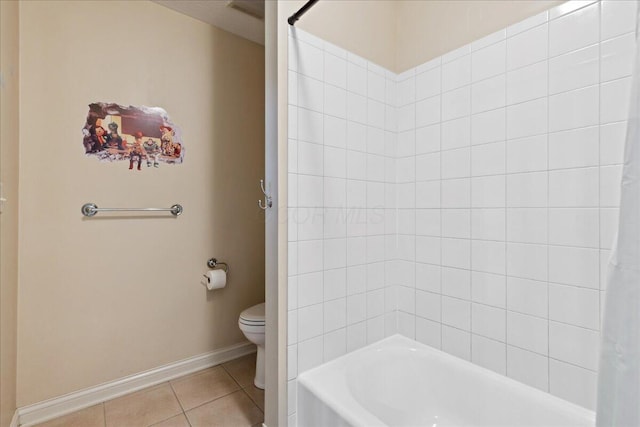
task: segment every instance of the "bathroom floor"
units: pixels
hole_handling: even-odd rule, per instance
[[[182,377],[105,402],[90,407],[37,425],[43,427],[168,427],[260,426],[264,418],[264,391],[253,386],[256,353],[249,355]]]

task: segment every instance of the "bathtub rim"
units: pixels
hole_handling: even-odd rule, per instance
[[[533,394],[538,400],[576,416],[589,422],[591,426],[595,427],[596,413],[591,410],[529,385],[448,353],[412,339],[400,334],[394,334],[308,370],[297,376],[298,387],[303,387],[323,400],[335,412],[352,425],[387,426],[381,420],[355,400],[354,396],[350,393],[342,393],[338,395],[326,391],[322,381],[318,382],[315,378],[320,377],[325,370],[333,368],[339,370],[346,370],[346,364],[352,359],[363,353],[374,351],[379,348],[398,346],[407,349],[416,348],[432,354],[440,358],[445,358],[458,367],[485,375],[488,380],[495,381],[503,385],[516,388]],[[350,405],[357,405],[358,411],[364,414],[365,420],[354,417],[353,410],[349,411]],[[297,399],[296,411],[299,411],[299,400]]]

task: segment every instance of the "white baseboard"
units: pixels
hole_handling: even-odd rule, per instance
[[[18,427],[19,425],[18,421],[19,417],[18,411],[17,409],[14,413],[14,414],[10,423],[9,427]]]
[[[214,366],[257,351],[255,345],[249,342],[245,342],[231,346],[169,364],[120,379],[44,401],[31,405],[18,408],[14,417],[16,424],[12,422],[11,427],[17,426],[28,427],[117,397],[213,366]]]

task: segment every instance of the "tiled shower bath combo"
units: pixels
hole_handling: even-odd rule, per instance
[[[584,407],[594,410],[606,266],[617,226],[620,182],[635,43],[636,2],[604,1],[567,3],[497,32],[398,75],[298,29],[289,29],[289,268],[288,365],[290,425],[296,423],[296,377],[307,370],[390,335],[401,334]]]

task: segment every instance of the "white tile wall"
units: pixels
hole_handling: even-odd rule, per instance
[[[605,268],[616,227],[635,27],[635,2],[604,0],[592,2],[569,2],[397,75],[322,41],[291,38],[290,89],[289,163],[290,217],[289,236],[289,377],[294,388],[297,373],[390,334],[400,333],[581,405],[593,409]]]
[[[289,394],[294,393],[297,374],[398,331],[396,286],[387,286],[386,271],[396,252],[396,176],[414,186],[415,178],[415,161],[396,169],[396,152],[409,141],[396,135],[399,128],[414,129],[415,117],[406,114],[397,119],[396,97],[414,106],[416,89],[396,82],[395,75],[365,60],[298,30],[290,32],[289,95],[289,239],[288,364]],[[295,423],[295,399],[290,397],[289,408],[290,421]],[[414,304],[415,295],[403,295],[402,302]],[[414,328],[414,318],[410,316],[405,328]],[[424,82],[423,89],[429,91],[429,82]],[[413,156],[415,148],[408,151]]]

